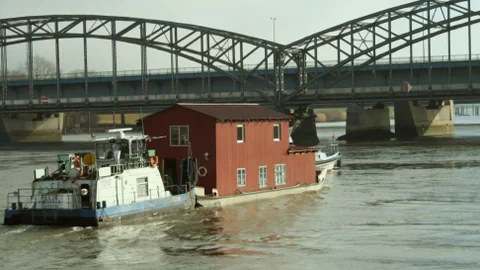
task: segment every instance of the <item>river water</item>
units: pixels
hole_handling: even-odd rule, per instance
[[[186,269],[307,269],[480,269],[480,150],[480,125],[457,125],[454,138],[421,139],[410,141],[348,143],[342,142],[340,148],[343,155],[343,165],[341,170],[330,175],[326,181],[327,187],[322,191],[218,209],[200,209],[189,213],[143,220],[133,223],[94,228],[60,228],[25,226],[6,227],[0,224],[0,269]],[[30,185],[33,169],[48,166],[54,169],[57,153],[86,149],[86,144],[67,142],[62,144],[0,147],[0,202],[6,204],[6,192]],[[333,134],[342,135],[344,127],[335,125],[318,129],[323,144],[327,144]]]

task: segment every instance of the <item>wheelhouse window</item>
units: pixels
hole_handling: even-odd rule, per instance
[[[260,166],[259,169],[259,187],[266,187],[267,185],[267,166]]]
[[[274,141],[280,141],[281,137],[281,129],[280,124],[275,124],[273,125]]]
[[[146,197],[149,195],[148,184],[148,178],[146,177],[142,177],[144,178],[137,178],[137,197],[141,198],[142,197]]]
[[[176,125],[178,126],[170,126],[170,145],[173,146],[188,146],[189,136],[189,126],[184,125],[182,126]]]
[[[96,144],[96,158],[100,160],[104,160],[109,159],[107,160],[113,159],[113,151],[112,144],[108,141],[104,141],[106,142],[101,142]]]
[[[237,169],[237,185],[238,187],[242,187],[246,185],[246,169],[244,168],[241,168]]]
[[[143,144],[141,140],[135,140],[131,141],[131,149],[130,154],[131,152],[131,158],[136,158],[140,157],[144,150],[143,148]]]
[[[124,159],[126,157],[129,155],[129,144],[128,140],[121,140],[118,144],[117,142],[115,146],[114,144],[114,151],[116,150],[120,150],[120,158]],[[114,153],[115,155],[115,152]]]
[[[286,165],[284,164],[279,164],[275,165],[275,184],[278,185],[286,184],[286,172],[285,174],[286,169]]]
[[[244,131],[244,125],[237,125],[237,142],[244,142],[244,134],[245,136]]]
[[[96,158],[99,160],[105,160],[107,161],[112,160],[115,158],[124,158],[128,156],[129,154],[129,140],[125,140],[121,139],[123,140],[112,140],[101,142],[96,143]],[[115,157],[116,153],[121,155],[120,156],[116,156]]]

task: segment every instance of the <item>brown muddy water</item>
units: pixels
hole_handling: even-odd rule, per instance
[[[341,142],[340,147],[343,157],[342,169],[328,176],[325,189],[319,192],[284,197],[220,209],[199,209],[188,213],[142,220],[133,223],[111,225],[98,228],[65,228],[22,226],[9,227],[0,225],[0,269],[270,269],[480,269],[480,125],[456,126],[455,138],[378,142],[351,143]],[[15,189],[29,187],[34,169],[47,166],[56,168],[56,154],[89,148],[83,143],[69,143],[47,145],[13,145],[0,147],[0,202],[6,205],[6,193]],[[324,145],[333,134],[341,135],[345,127],[326,127],[317,129]],[[3,211],[0,218],[3,222]]]

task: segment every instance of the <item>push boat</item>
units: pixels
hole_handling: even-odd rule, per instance
[[[197,170],[193,159],[187,158],[185,163],[189,171],[187,179],[179,185],[173,185],[171,181],[165,181],[157,167],[158,161],[155,150],[146,150],[146,143],[154,139],[160,139],[164,137],[134,136],[127,136],[124,132],[132,129],[116,129],[108,131],[117,135],[94,140],[95,154],[90,152],[58,155],[58,168],[50,174],[48,168],[34,170],[34,180],[30,189],[20,189],[7,195],[7,207],[5,211],[4,225],[28,224],[38,225],[93,226],[98,226],[103,223],[133,217],[158,215],[167,212],[189,210],[195,207],[195,194],[194,187],[199,177],[193,173]]]

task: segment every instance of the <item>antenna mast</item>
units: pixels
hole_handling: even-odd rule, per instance
[[[142,107],[140,107],[141,122],[142,130],[142,136],[145,137],[144,128],[143,115],[142,111]]]

